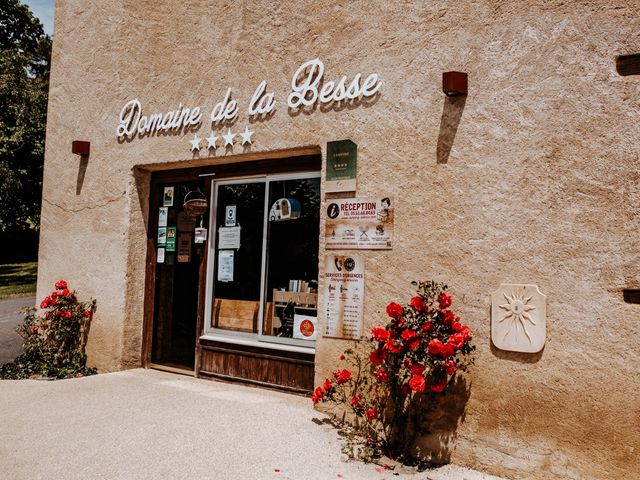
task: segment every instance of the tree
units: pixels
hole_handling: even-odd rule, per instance
[[[17,0],[4,0],[0,10],[0,231],[38,229],[39,223],[46,122],[51,48],[51,38],[44,34],[41,22],[32,15],[28,8]]]

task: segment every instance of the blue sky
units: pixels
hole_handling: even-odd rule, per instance
[[[28,6],[31,11],[41,22],[43,24],[45,33],[49,35],[53,35],[53,26],[54,8],[55,0],[20,0]]]

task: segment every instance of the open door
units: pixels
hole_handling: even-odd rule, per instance
[[[155,220],[156,227],[151,234],[155,236],[154,243],[156,247],[155,270],[155,279],[151,357],[152,365],[182,370],[194,371],[196,350],[199,278],[200,261],[203,247],[195,243],[195,230],[203,220],[203,216],[196,215],[190,200],[205,199],[202,182],[177,182],[161,181],[154,184],[152,191],[151,215]]]

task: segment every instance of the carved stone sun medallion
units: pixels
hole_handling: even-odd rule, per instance
[[[546,334],[546,296],[539,291],[537,285],[527,284],[502,284],[498,290],[492,294],[491,325],[491,335],[493,344],[498,348],[504,350],[529,353],[534,353],[539,351],[544,347]]]

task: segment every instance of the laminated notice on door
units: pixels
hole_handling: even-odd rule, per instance
[[[241,226],[236,226],[234,227],[220,227],[218,230],[218,249],[240,249],[240,240]]]
[[[234,274],[234,250],[218,250],[218,267],[217,280],[221,282],[232,282]]]

